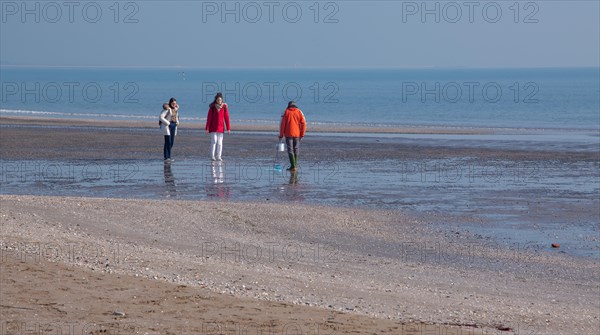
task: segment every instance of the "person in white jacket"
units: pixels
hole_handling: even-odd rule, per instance
[[[177,134],[177,127],[179,123],[179,118],[178,111],[179,107],[175,99],[171,98],[168,104],[163,104],[163,110],[160,115],[160,126],[163,131],[164,139],[163,155],[165,162],[170,162],[174,161],[171,157],[171,153],[174,142],[175,137]]]

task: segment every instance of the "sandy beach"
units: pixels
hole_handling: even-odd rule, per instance
[[[3,334],[20,334],[30,330],[98,334],[238,334],[254,332],[320,334],[595,334],[600,327],[599,270],[597,259],[573,256],[556,250],[506,246],[476,232],[461,228],[439,212],[420,215],[394,207],[380,209],[352,206],[326,206],[304,201],[176,200],[86,196],[13,195],[1,190],[1,270],[0,311]],[[47,160],[160,160],[162,138],[151,125],[2,117],[0,136],[1,159],[10,161]],[[327,147],[328,159],[370,161],[430,157],[547,162],[597,162],[599,153],[587,150],[573,151],[550,146],[535,150],[481,146],[430,145],[393,139],[323,137],[303,143],[303,158],[315,162]],[[248,130],[227,137],[228,159],[236,161],[272,156],[271,136]],[[183,129],[176,143],[176,159],[204,159],[202,148],[208,148],[208,138],[197,129]],[[592,198],[574,206],[566,205],[558,215],[567,223],[594,216],[597,200]],[[461,222],[485,227],[485,221],[461,214]],[[523,188],[519,196],[536,198],[536,189]],[[597,248],[598,228],[593,236],[584,237]],[[15,187],[5,172],[4,185]],[[451,227],[439,226],[446,220]]]

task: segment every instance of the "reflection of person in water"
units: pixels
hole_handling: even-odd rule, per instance
[[[211,165],[211,170],[214,184],[220,184],[224,182],[223,166],[223,162],[217,161],[219,162],[213,162]]]
[[[171,168],[171,164],[164,164],[164,180],[166,188],[166,196],[169,197],[174,197],[176,196],[176,192],[175,179],[172,172]]]
[[[282,199],[290,201],[299,201],[301,202],[305,200],[304,193],[305,195],[307,185],[298,183],[299,178],[298,177],[299,175],[297,171],[289,171],[291,172],[289,176],[288,184],[284,186],[280,187]]]
[[[298,182],[298,171],[296,170],[291,170],[290,173],[289,184],[292,185],[296,185]]]
[[[212,161],[211,164],[211,178],[212,184],[207,183],[205,187],[207,196],[212,197],[217,197],[227,199],[230,197],[230,188],[225,183],[225,177],[224,172],[225,164],[220,161]]]

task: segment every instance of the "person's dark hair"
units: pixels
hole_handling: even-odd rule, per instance
[[[170,98],[169,102],[169,106],[172,108],[174,108],[173,103],[177,101],[176,100],[175,98]]]
[[[213,107],[216,104],[217,100],[219,97],[223,99],[223,96],[221,92],[217,92],[212,103]]]
[[[216,110],[216,104],[217,100],[219,97],[223,99],[223,96],[221,92],[217,92],[212,103],[209,106],[211,110]]]
[[[294,101],[290,101],[288,104],[288,108],[294,107],[298,107],[296,106]]]

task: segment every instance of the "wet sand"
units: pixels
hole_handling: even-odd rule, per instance
[[[2,159],[52,159],[57,160],[86,159],[162,159],[163,135],[155,122],[77,120],[13,117],[2,116],[0,120],[2,126],[0,149]],[[492,141],[480,141],[473,145],[462,145],[461,141],[433,141],[405,138],[401,141],[391,138],[363,137],[360,132],[385,134],[385,129],[371,128],[352,128],[338,127],[334,129],[319,129],[324,132],[339,133],[357,132],[355,136],[313,136],[309,133],[301,145],[302,154],[306,159],[335,161],[356,160],[377,161],[395,159],[407,159],[473,157],[484,160],[552,160],[596,162],[600,159],[599,145],[586,146],[581,150],[577,150],[577,146],[567,147],[556,145],[530,144],[528,148],[522,148],[506,142],[502,147],[490,147]],[[260,128],[249,125],[241,125],[230,134],[225,134],[224,145],[226,153],[232,160],[272,157],[279,133],[272,127]],[[191,158],[206,157],[211,139],[197,125],[187,129],[183,123],[179,128],[174,149],[175,158]],[[485,130],[458,130],[422,128],[397,128],[386,130],[398,134],[480,134]],[[317,130],[311,128],[310,133]]]
[[[453,225],[466,227],[466,223],[476,222],[469,227],[487,237],[500,238],[512,244],[535,244],[536,248],[548,251],[551,243],[563,243],[561,250],[573,254],[600,257],[598,217],[600,205],[600,145],[593,140],[586,142],[534,141],[502,134],[502,139],[480,139],[480,135],[430,134],[431,129],[423,129],[425,134],[401,133],[407,129],[397,129],[393,137],[381,133],[342,135],[310,132],[301,145],[300,169],[297,180],[284,171],[273,171],[274,166],[288,166],[285,154],[276,155],[277,132],[243,130],[224,135],[224,164],[215,167],[208,159],[209,138],[202,130],[182,124],[173,150],[174,164],[162,167],[163,137],[156,124],[101,121],[3,117],[0,132],[1,176],[4,193],[19,194],[151,198],[170,198],[192,200],[219,198],[238,200],[296,201],[347,207],[391,208],[407,211],[443,226]]]
[[[250,201],[175,201],[119,199],[99,199],[90,194],[86,198],[1,195],[2,235],[1,307],[2,326],[16,334],[23,327],[69,327],[64,320],[97,333],[113,326],[111,333],[196,333],[215,334],[233,329],[262,330],[271,325],[274,334],[296,326],[304,333],[340,333],[425,334],[433,332],[452,334],[594,334],[599,326],[598,260],[527,248],[508,248],[461,228],[444,228],[432,223],[446,220],[441,214],[414,216],[399,210],[382,210],[348,207],[328,207],[291,202],[267,204]],[[2,118],[0,154],[3,160],[144,160],[161,159],[162,135],[151,125],[76,121]],[[473,157],[486,160],[574,162],[597,162],[598,152],[555,149],[527,150],[520,148],[458,145],[441,141],[436,144],[375,138],[309,137],[303,142],[303,156],[307,161],[320,159],[325,151],[329,160],[365,160]],[[272,156],[277,134],[234,133],[226,138],[228,159],[240,161]],[[183,128],[176,141],[176,159],[202,159],[209,139],[198,130]],[[577,211],[561,215],[568,220],[577,218]],[[484,223],[471,219],[473,225]]]

